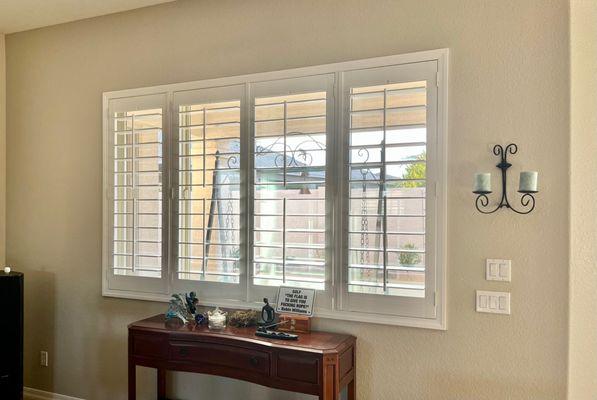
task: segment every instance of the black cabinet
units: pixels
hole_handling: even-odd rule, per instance
[[[7,274],[0,269],[0,399],[13,400],[21,400],[23,388],[23,274],[16,272],[11,272]]]

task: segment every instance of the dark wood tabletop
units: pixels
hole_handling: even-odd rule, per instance
[[[193,322],[186,324],[177,319],[166,321],[165,316],[161,314],[146,319],[135,322],[129,325],[129,330],[144,331],[154,331],[167,333],[171,338],[189,339],[198,334],[224,338],[229,337],[250,343],[279,348],[296,349],[323,354],[327,352],[337,351],[338,348],[343,346],[348,342],[352,342],[356,340],[354,336],[343,334],[315,331],[308,333],[300,333],[297,341],[291,340],[280,340],[264,338],[255,336],[256,327],[240,328],[228,326],[223,330],[210,330],[206,324],[202,325],[198,325]]]

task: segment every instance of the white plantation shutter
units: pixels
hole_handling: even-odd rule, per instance
[[[434,230],[435,222],[435,194],[427,188],[435,186],[437,173],[434,161],[437,148],[436,116],[437,88],[436,84],[437,66],[435,62],[415,64],[346,72],[343,77],[345,107],[344,124],[345,129],[346,189],[346,248],[344,256],[346,291],[343,305],[348,310],[434,317],[435,278],[433,265],[435,258]]]
[[[329,206],[326,186],[329,157],[327,149],[332,120],[329,110],[333,110],[333,75],[318,76],[258,83],[251,85],[252,101],[251,107],[252,157],[251,187],[252,205],[252,284],[255,298],[268,291],[257,288],[285,285],[325,290],[329,285],[330,275],[328,239],[330,225],[326,212]],[[322,304],[326,296],[321,296]]]
[[[317,289],[315,311],[318,316],[444,329],[445,325],[446,153],[447,51],[441,50],[272,72],[104,93],[103,295],[167,301],[172,293],[197,291],[203,304],[236,307],[257,306],[266,296],[275,304],[277,289],[281,285]]]
[[[176,287],[189,288],[200,286],[204,297],[239,299],[244,295],[245,289],[241,282],[244,269],[240,263],[245,250],[241,216],[241,199],[243,195],[241,188],[241,162],[244,158],[241,154],[241,118],[244,95],[244,85],[210,88],[174,94],[174,110],[176,114],[174,134],[174,219],[175,228],[174,261],[176,268]]]
[[[109,226],[110,246],[108,280],[110,290],[137,290],[155,292],[164,292],[166,288],[164,249],[167,237],[164,222],[164,192],[165,178],[164,167],[165,163],[164,150],[164,114],[166,99],[164,95],[153,95],[133,98],[111,100],[108,106],[108,130],[105,144],[109,160],[107,164],[108,207],[111,224]]]

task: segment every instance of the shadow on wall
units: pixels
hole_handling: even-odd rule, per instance
[[[21,269],[17,269],[24,273],[24,326],[24,383],[26,387],[31,387],[31,382],[35,382],[35,388],[52,392],[54,391],[54,380],[52,364],[55,353],[55,292],[55,275],[49,272]],[[40,354],[41,350],[49,352],[50,367],[40,366]]]

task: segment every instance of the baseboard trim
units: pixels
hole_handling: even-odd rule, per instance
[[[44,391],[32,388],[24,387],[24,400],[84,400],[79,398],[58,394]]]

